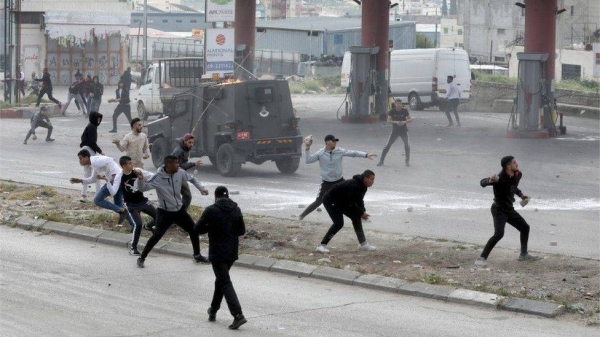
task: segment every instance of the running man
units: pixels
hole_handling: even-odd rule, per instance
[[[407,124],[412,123],[412,118],[409,113],[408,110],[403,108],[402,99],[395,99],[394,108],[388,112],[387,120],[387,124],[392,124],[392,131],[387,143],[383,149],[380,160],[377,166],[383,166],[385,158],[389,150],[398,137],[401,137],[404,143],[405,151],[405,165],[410,166],[409,162],[410,160],[410,148]]]
[[[48,113],[48,109],[44,106],[39,111],[35,113],[30,122],[30,129],[27,134],[23,144],[27,145],[27,142],[30,136],[33,135],[33,140],[37,139],[35,132],[36,127],[42,127],[48,129],[46,140],[48,142],[52,142],[56,139],[52,139],[51,136],[53,129]]]
[[[143,128],[143,122],[138,118],[131,119],[131,132],[126,134],[122,140],[115,139],[113,142],[121,152],[126,152],[127,156],[132,158],[133,164],[136,168],[144,168],[143,159],[147,159],[150,157],[148,140],[146,134],[142,132]]]

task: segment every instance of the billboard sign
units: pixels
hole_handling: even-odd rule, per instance
[[[208,22],[231,22],[235,21],[235,0],[206,0],[205,21]]]
[[[222,75],[228,73],[232,73],[234,70],[235,44],[234,37],[234,29],[227,29],[207,29],[205,41],[206,49],[205,57],[206,63],[206,74],[211,75],[215,73]]]

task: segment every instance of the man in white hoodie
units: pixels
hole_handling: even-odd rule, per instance
[[[184,180],[190,182],[200,191],[202,195],[208,195],[209,192],[196,178],[180,168],[177,157],[169,155],[164,160],[164,165],[159,168],[154,176],[147,182],[144,181],[142,172],[135,170],[138,177],[136,183],[140,192],[144,192],[155,188],[158,198],[156,224],[156,231],[148,241],[143,251],[137,261],[138,268],[144,268],[145,259],[149,253],[158,242],[174,222],[189,234],[193,249],[193,258],[196,263],[209,263],[208,259],[201,255],[198,235],[194,229],[194,222],[183,206],[181,191],[181,187]]]

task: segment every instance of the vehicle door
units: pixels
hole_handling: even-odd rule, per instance
[[[258,81],[255,83],[249,83],[247,86],[247,106],[251,128],[251,138],[256,139],[271,138],[280,136],[282,123],[280,109],[281,95],[277,92],[277,88],[274,81],[270,81],[262,83]]]

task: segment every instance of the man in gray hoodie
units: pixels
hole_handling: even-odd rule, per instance
[[[193,168],[199,168],[203,163],[199,160],[195,162],[189,162],[189,153],[193,146],[195,137],[191,133],[186,133],[183,137],[175,139],[175,143],[179,145],[175,147],[172,153],[173,156],[177,157],[180,166],[183,170],[187,171]],[[183,207],[187,210],[192,201],[192,197],[190,189],[188,184],[184,181],[182,185],[181,195],[182,194]]]
[[[51,138],[52,130],[53,132],[53,127],[50,121],[48,113],[47,107],[43,106],[39,111],[35,113],[30,122],[30,129],[27,134],[23,144],[27,145],[27,141],[32,134],[35,141],[37,138],[35,134],[35,129],[38,127],[42,127],[48,129],[46,140],[48,143],[55,140]]]
[[[209,195],[208,191],[197,179],[180,168],[177,158],[169,155],[164,160],[164,165],[159,168],[154,176],[148,182],[144,182],[143,175],[136,170],[138,189],[141,193],[155,188],[158,197],[158,201],[156,219],[156,231],[148,241],[143,251],[137,261],[138,268],[144,268],[145,259],[149,253],[158,242],[174,222],[189,234],[193,249],[193,258],[196,263],[209,263],[208,259],[201,255],[198,235],[194,230],[194,222],[191,217],[183,207],[182,197],[180,192],[183,180],[191,182],[203,195]]]

